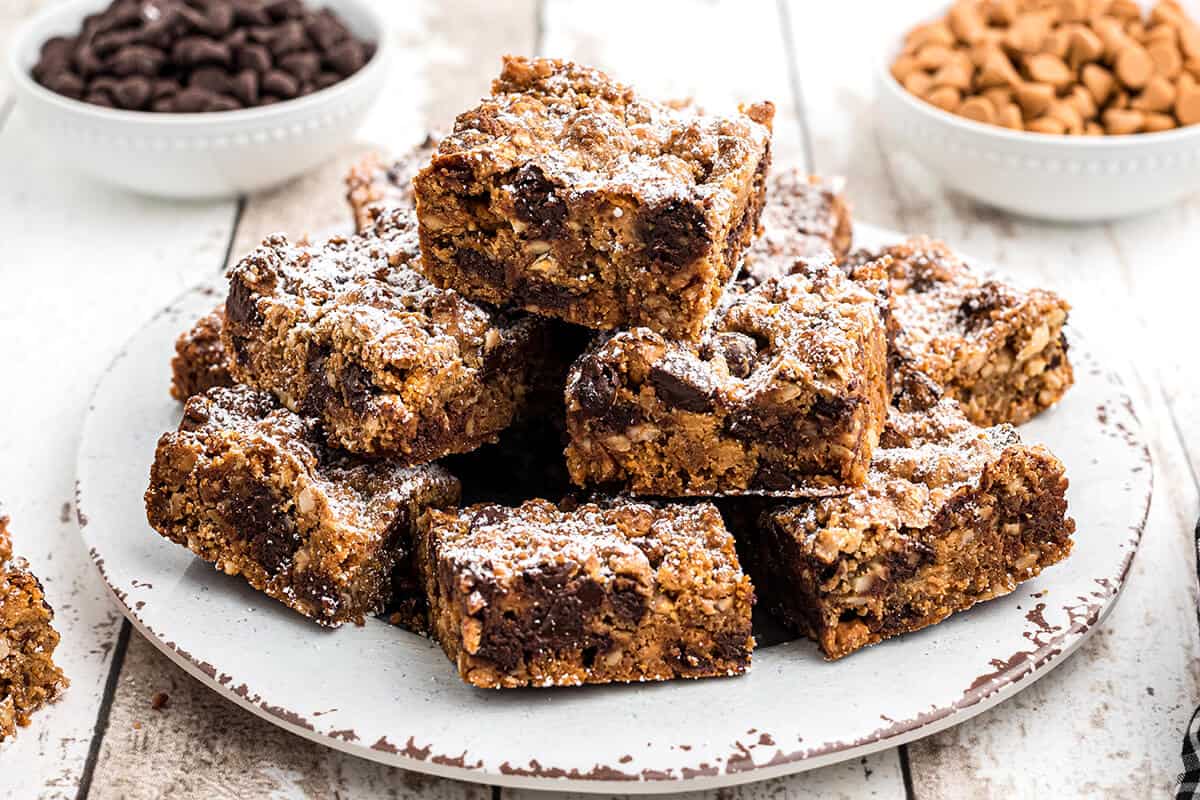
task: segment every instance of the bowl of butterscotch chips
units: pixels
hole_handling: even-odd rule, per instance
[[[1130,0],[959,0],[942,15],[916,24],[897,41],[878,71],[880,121],[893,142],[914,155],[952,188],[986,204],[1027,216],[1060,221],[1095,221],[1142,213],[1163,207],[1200,188],[1200,25],[1177,1],[1163,0],[1149,7]]]
[[[8,68],[17,99],[17,109],[59,159],[104,182],[151,195],[174,197],[220,197],[260,190],[283,182],[323,162],[348,141],[382,88],[386,75],[385,25],[370,0],[69,0],[51,5],[17,31],[8,53]]]

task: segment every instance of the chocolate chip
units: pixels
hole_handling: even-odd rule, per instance
[[[316,76],[320,68],[321,61],[319,56],[313,52],[294,52],[283,56],[279,62],[280,68],[289,73],[302,83],[312,81]]]
[[[206,111],[215,96],[213,92],[199,87],[189,87],[178,93],[174,99],[174,110],[179,113],[196,113]]]
[[[547,179],[541,168],[531,164],[526,164],[516,171],[510,182],[513,188],[513,199],[516,217],[529,225],[534,236],[550,236],[560,230],[566,218],[567,212],[566,204],[559,195],[556,186]]]
[[[643,216],[638,230],[645,245],[647,256],[652,260],[676,267],[680,267],[694,260],[704,252],[710,243],[704,213],[696,204],[674,198],[650,210]]]
[[[494,283],[503,283],[505,274],[504,265],[478,251],[465,246],[454,253],[453,257],[456,265],[462,272],[477,274]]]
[[[226,303],[226,320],[233,326],[252,329],[260,328],[264,320],[257,307],[255,292],[240,278],[235,276],[231,280],[230,289]]]
[[[326,60],[333,69],[343,75],[348,76],[356,72],[366,63],[367,55],[362,44],[355,39],[347,39],[330,48],[326,53]]]
[[[196,68],[188,79],[188,86],[203,89],[213,93],[224,93],[230,89],[230,78],[224,67],[214,66]]]
[[[969,292],[962,301],[958,309],[958,319],[970,330],[977,330],[987,323],[991,318],[992,312],[1002,308],[1006,305],[1006,296],[1002,285],[994,281],[987,281]]]
[[[615,590],[612,596],[612,604],[614,612],[620,619],[633,623],[640,622],[647,610],[647,602],[645,597],[634,589]]]
[[[105,58],[124,48],[132,45],[140,39],[140,33],[136,31],[111,31],[95,37],[92,41],[91,45],[96,55]]]
[[[48,77],[45,82],[46,87],[59,94],[75,99],[80,99],[84,91],[84,84],[81,78],[71,72],[61,72]]]
[[[109,61],[109,67],[114,74],[122,77],[136,75],[147,77],[153,77],[157,75],[165,60],[165,54],[160,50],[143,45],[132,45],[117,52]]]
[[[346,405],[361,415],[367,411],[372,396],[375,390],[369,372],[359,365],[350,361],[343,366],[341,377],[341,384],[343,399]]]
[[[504,508],[492,505],[486,505],[477,509],[473,515],[469,524],[469,529],[497,524],[507,519],[510,515]]]
[[[131,76],[118,82],[113,92],[114,99],[121,108],[129,110],[141,110],[151,97],[151,83],[147,78],[140,76]]]
[[[321,9],[306,21],[305,27],[308,37],[323,51],[327,52],[333,47],[350,36],[348,31],[332,14],[328,9]]]
[[[166,95],[152,100],[150,107],[152,111],[163,113],[173,113],[177,111],[174,95]]]
[[[88,91],[82,98],[85,102],[100,106],[112,108],[116,105],[110,93],[106,91],[93,89]]]
[[[205,15],[205,29],[212,36],[222,36],[226,34],[232,29],[234,22],[234,10],[230,4],[223,2],[210,2],[207,7]]]
[[[257,562],[271,575],[275,575],[290,566],[294,554],[300,545],[301,539],[288,517],[284,514],[270,489],[252,478],[241,476],[249,486],[229,494],[239,500],[235,503],[228,503],[225,507],[225,515],[235,535],[248,542],[250,551]]]
[[[333,72],[321,71],[316,77],[314,83],[317,90],[325,89],[339,82],[343,77]]]
[[[266,47],[260,44],[248,44],[241,47],[238,52],[237,65],[244,69],[250,69],[261,74],[271,69],[273,61],[269,51]]]
[[[215,94],[205,110],[214,112],[221,111],[229,111],[241,109],[243,106],[237,99],[231,96],[223,94]]]
[[[585,413],[591,418],[602,418],[610,411],[615,399],[618,382],[615,370],[607,364],[594,357],[585,357],[579,369],[579,377],[575,384],[575,393],[574,398]]]
[[[306,356],[305,369],[308,379],[305,393],[301,403],[301,410],[306,414],[316,416],[323,414],[326,408],[330,406],[334,398],[334,393],[328,382],[325,367],[327,361],[331,351],[328,347],[316,346],[310,348]],[[232,302],[232,290],[230,297]]]
[[[219,64],[227,67],[231,62],[232,56],[229,47],[223,43],[206,36],[192,35],[178,41],[172,51],[172,58],[181,65],[194,67],[206,64]]]
[[[309,45],[302,23],[294,19],[279,25],[268,44],[271,52],[277,59],[287,54],[305,49]]]
[[[299,90],[299,85],[295,78],[280,70],[270,70],[261,77],[261,91],[285,98],[295,97]]]
[[[705,365],[699,361],[677,353],[670,353],[651,366],[648,379],[659,397],[666,405],[686,411],[700,413],[706,412],[712,409],[715,392],[715,384]]]
[[[301,17],[304,11],[303,4],[298,0],[269,0],[264,4],[264,9],[270,16],[273,20],[278,21]]]
[[[178,92],[182,88],[178,81],[171,78],[160,78],[152,81],[152,98],[157,99],[172,96]]]
[[[74,52],[73,61],[75,69],[79,76],[87,79],[104,71],[105,66],[103,61],[89,44],[80,44]]]
[[[253,70],[243,69],[231,79],[229,88],[233,95],[245,105],[250,106],[256,105],[259,100],[259,81],[258,76]]]
[[[753,370],[758,351],[758,346],[754,338],[745,334],[737,332],[723,332],[715,336],[706,343],[707,357],[714,358],[719,355],[723,358],[731,375],[743,379],[749,376]]]
[[[262,26],[269,25],[272,20],[264,7],[255,0],[236,0],[232,3],[236,24]]]

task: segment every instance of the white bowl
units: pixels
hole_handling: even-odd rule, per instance
[[[348,79],[307,96],[269,106],[234,111],[184,114],[122,111],[84,103],[57,94],[36,83],[30,75],[44,41],[54,35],[76,35],[85,15],[107,6],[109,0],[72,0],[51,6],[21,26],[9,47],[8,67],[17,97],[17,108],[35,128],[38,137],[62,159],[99,180],[145,194],[179,198],[225,197],[275,186],[323,162],[351,137],[384,85],[390,53],[383,23],[369,0],[326,0],[317,4],[333,9],[356,35],[377,42],[377,52],[364,67]]]
[[[986,204],[1026,216],[1056,221],[1085,222],[1111,219],[1150,211],[1170,204],[1200,188],[1200,125],[1165,132],[1105,137],[1064,136],[1021,132],[976,122],[939,109],[907,92],[890,73],[888,60],[877,68],[877,115],[888,138],[914,156],[952,188]]]

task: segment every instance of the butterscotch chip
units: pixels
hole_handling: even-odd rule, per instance
[[[978,7],[974,4],[960,3],[951,8],[947,17],[948,26],[955,36],[961,41],[968,43],[976,41],[986,28],[986,24]]]
[[[1054,87],[1048,84],[1040,83],[1026,83],[1016,87],[1015,96],[1027,119],[1038,117],[1049,107],[1055,96]]]
[[[1019,106],[1014,103],[1010,103],[1005,105],[1001,106],[997,114],[997,122],[1004,127],[1016,130],[1023,130],[1024,128],[1022,115]]]
[[[1125,30],[1130,37],[1140,42],[1144,41],[1146,34],[1146,29],[1143,23],[1139,20],[1132,20],[1126,23]]]
[[[1143,43],[1148,45],[1156,42],[1165,41],[1178,44],[1178,32],[1177,28],[1167,24],[1159,24],[1147,30]]]
[[[1059,21],[1062,22],[1081,22],[1086,19],[1091,11],[1088,0],[1060,0],[1057,4]]]
[[[924,98],[930,103],[947,111],[955,111],[961,102],[961,94],[958,90],[951,87],[938,87],[929,92]]]
[[[1093,136],[1103,136],[1105,132],[1103,127],[1098,122],[1092,121],[1087,121],[1082,135]]]
[[[1032,80],[1041,83],[1050,84],[1057,89],[1065,88],[1073,79],[1073,73],[1062,59],[1050,53],[1038,53],[1026,59],[1026,68]]]
[[[983,91],[981,94],[990,101],[995,108],[999,109],[1013,102],[1014,96],[1013,90],[1008,87],[993,87]]]
[[[914,56],[905,54],[896,59],[890,67],[890,71],[892,75],[898,82],[902,83],[910,74],[919,69]]]
[[[1141,130],[1144,120],[1143,112],[1136,110],[1110,108],[1103,113],[1102,118],[1107,133],[1111,135],[1125,135],[1135,133]]]
[[[1177,46],[1174,41],[1160,40],[1148,43],[1146,49],[1154,65],[1154,71],[1158,75],[1174,79],[1183,69],[1183,59]]]
[[[1077,66],[1086,63],[1095,61],[1101,57],[1104,51],[1104,44],[1098,35],[1091,29],[1083,25],[1079,25],[1072,29],[1070,36],[1070,47],[1069,52],[1072,63]]]
[[[978,88],[984,89],[997,86],[1017,86],[1022,82],[1012,63],[1005,54],[997,49],[988,54],[977,79]]]
[[[1181,84],[1175,103],[1175,114],[1181,124],[1190,125],[1200,122],[1200,87],[1193,83],[1185,87]]]
[[[991,124],[996,121],[996,109],[986,97],[976,96],[965,99],[957,112],[967,118],[984,123]]]
[[[1111,16],[1123,21],[1138,19],[1140,20],[1142,11],[1140,6],[1136,0],[1114,0],[1109,7],[1108,12]]]
[[[1088,90],[1096,104],[1103,105],[1111,95],[1115,85],[1114,76],[1105,68],[1096,64],[1086,64],[1081,71],[1081,79],[1083,84]]]
[[[1178,34],[1179,44],[1183,52],[1189,59],[1200,58],[1200,28],[1193,24],[1187,23],[1178,28]]]
[[[1125,47],[1117,54],[1115,62],[1115,71],[1118,78],[1127,88],[1138,89],[1144,87],[1154,72],[1154,62],[1147,51],[1139,45],[1131,44]]]
[[[1042,50],[1045,53],[1051,54],[1061,59],[1066,60],[1069,54],[1071,38],[1069,29],[1061,28],[1050,32],[1043,41]]]
[[[1098,106],[1089,90],[1080,84],[1072,87],[1070,94],[1064,100],[1075,108],[1084,120],[1094,118],[1098,113]]]
[[[930,70],[935,70],[954,58],[954,51],[946,45],[932,43],[923,46],[915,54],[917,65],[923,69]]]
[[[1055,101],[1046,115],[1063,123],[1066,133],[1075,134],[1082,132],[1084,120],[1077,109],[1067,101]]]
[[[1004,42],[1011,50],[1025,54],[1035,54],[1041,49],[1043,43],[1051,30],[1051,20],[1047,14],[1040,12],[1026,12],[1018,15],[1009,29]]]
[[[914,52],[927,45],[934,44],[949,47],[955,45],[955,37],[947,25],[941,22],[935,22],[929,24],[916,27],[906,37],[906,48],[910,48]]]
[[[1145,111],[1160,112],[1168,111],[1173,107],[1176,97],[1176,88],[1167,78],[1157,75],[1150,79],[1142,93],[1135,98],[1131,104],[1132,108]]]
[[[923,97],[933,88],[933,78],[927,73],[921,70],[917,70],[910,73],[902,82],[906,90],[915,95]]]
[[[969,64],[965,66],[960,63],[953,62],[945,64],[933,74],[933,86],[937,87],[948,86],[964,91],[970,90],[972,84],[973,70]]]
[[[1178,126],[1174,117],[1170,114],[1154,112],[1147,112],[1145,115],[1144,130],[1147,132],[1158,132],[1172,129]]]
[[[1061,135],[1066,133],[1066,128],[1064,124],[1061,120],[1047,116],[1043,116],[1033,120],[1027,124],[1026,129],[1035,132],[1049,134],[1056,134]]]
[[[1149,18],[1151,22],[1165,27],[1177,27],[1186,24],[1187,20],[1178,6],[1172,3],[1160,3],[1156,4],[1150,13]]]
[[[986,10],[988,22],[993,25],[1010,25],[1016,18],[1019,8],[1018,0],[993,0],[993,2],[989,3]]]
[[[1129,44],[1130,40],[1119,21],[1111,17],[1103,17],[1093,21],[1092,26],[1093,31],[1097,34],[1103,43],[1104,49],[1103,57],[1107,60],[1112,60],[1123,47]]]

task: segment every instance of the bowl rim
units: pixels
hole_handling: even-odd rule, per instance
[[[21,61],[21,53],[27,50],[34,32],[52,20],[77,18],[79,25],[90,9],[104,7],[109,0],[67,0],[46,7],[22,23],[9,39],[6,62],[9,74],[19,92],[67,113],[88,116],[109,122],[130,123],[159,128],[175,128],[187,126],[206,126],[217,127],[231,123],[268,121],[314,108],[351,91],[368,81],[385,67],[390,57],[392,43],[382,17],[375,5],[367,0],[306,0],[306,5],[325,7],[338,3],[354,7],[357,13],[367,20],[376,44],[376,50],[368,61],[354,74],[330,86],[305,96],[282,101],[271,105],[216,112],[159,112],[118,109],[88,103],[59,94],[38,83]]]
[[[1107,147],[1128,150],[1144,146],[1170,144],[1200,136],[1200,124],[1185,126],[1166,131],[1133,134],[1093,136],[1039,133],[1026,131],[1016,131],[997,125],[979,122],[946,111],[912,94],[892,75],[890,67],[899,51],[899,47],[893,47],[886,56],[877,60],[876,73],[880,83],[910,108],[941,124],[956,128],[965,133],[1014,144],[1052,145],[1083,150],[1099,150]]]

